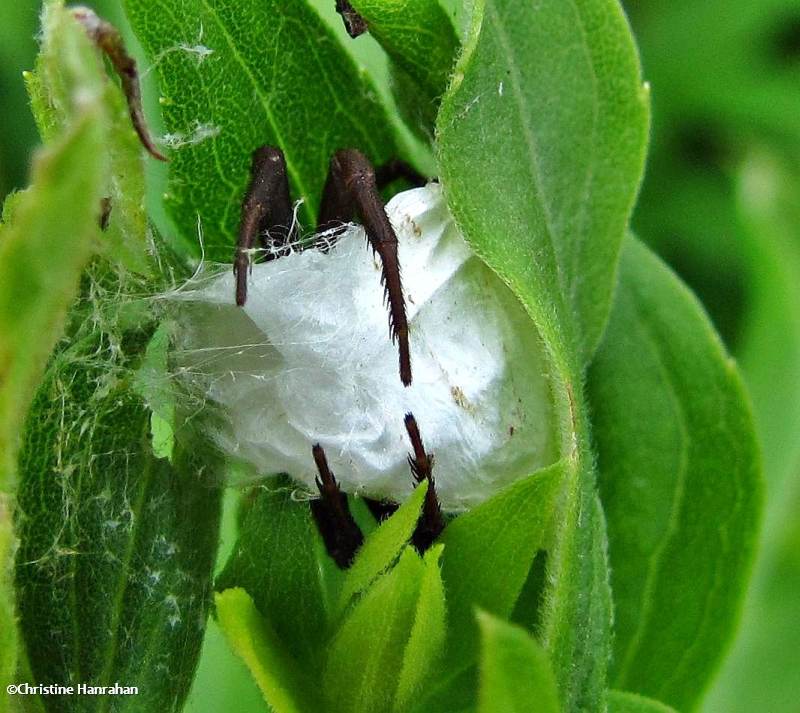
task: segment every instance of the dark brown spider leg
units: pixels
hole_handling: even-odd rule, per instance
[[[428,182],[428,178],[419,173],[416,169],[407,162],[397,159],[393,159],[375,169],[376,177],[376,182],[380,190],[399,179],[403,179],[413,186],[418,187],[422,187]]]
[[[321,497],[311,501],[311,511],[328,553],[341,569],[346,569],[351,565],[354,557],[363,542],[363,536],[361,531],[350,512],[346,494],[342,493],[328,465],[323,448],[318,443],[312,448],[313,455],[320,477],[315,480]]]
[[[156,147],[148,131],[142,108],[142,100],[138,73],[135,60],[127,53],[121,34],[115,26],[101,18],[89,8],[81,7],[72,10],[73,15],[77,21],[81,23],[92,41],[108,58],[121,80],[122,88],[128,104],[129,114],[134,128],[142,144],[151,156],[161,161],[168,160]]]
[[[368,25],[364,19],[352,6],[348,0],[336,0],[336,10],[341,16],[344,22],[345,27],[348,33],[352,38],[356,38],[368,31]]]
[[[337,230],[359,214],[371,246],[380,258],[382,265],[382,282],[385,288],[389,311],[390,334],[399,347],[400,378],[407,387],[412,381],[407,319],[400,272],[397,237],[388,218],[377,185],[375,172],[367,158],[354,148],[337,151],[331,160],[330,171],[323,193],[318,227],[318,231]]]
[[[432,473],[433,461],[433,455],[426,452],[420,434],[418,426],[413,414],[409,413],[405,415],[405,425],[415,454],[409,456],[408,461],[414,477],[418,483],[428,480],[428,488],[425,498],[420,519],[412,536],[412,544],[421,554],[429,548],[442,532],[445,526],[435,489],[435,485]]]
[[[108,227],[110,222],[112,207],[112,199],[108,197],[101,198],[100,207],[99,226],[102,231],[105,231]]]
[[[394,502],[386,500],[378,500],[366,498],[364,500],[368,508],[376,521],[380,523],[387,519],[396,512],[399,506]]]
[[[250,173],[251,177],[242,205],[242,213],[233,269],[236,280],[236,303],[240,306],[245,305],[247,294],[247,281],[251,260],[251,252],[257,237],[261,236],[264,249],[288,244],[292,237],[294,214],[290,195],[285,158],[282,150],[269,146],[262,146],[253,153]],[[273,244],[267,245],[264,237],[268,232]],[[278,253],[273,253],[270,257],[276,257]]]

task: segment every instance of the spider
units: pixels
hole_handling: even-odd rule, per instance
[[[399,346],[399,370],[402,383],[408,387],[412,379],[407,317],[400,274],[397,237],[387,216],[379,190],[401,177],[413,185],[423,185],[426,181],[405,162],[393,160],[375,170],[365,156],[356,149],[344,149],[334,153],[323,194],[317,231],[336,238],[356,215],[360,216],[371,246],[380,259],[389,312],[390,336]],[[239,236],[233,264],[236,286],[236,302],[241,308],[247,300],[247,280],[254,243],[258,237],[264,248],[271,248],[266,259],[273,259],[285,254],[294,237],[294,213],[289,190],[285,157],[278,147],[264,146],[253,152],[250,181],[243,202]],[[350,511],[346,494],[341,491],[320,444],[314,444],[312,452],[319,476],[315,481],[321,497],[311,503],[311,510],[328,552],[341,568],[349,567],[364,538]],[[86,7],[73,9],[73,15],[83,26],[91,40],[109,59],[121,79],[132,123],[144,148],[156,159],[167,160],[156,148],[144,121],[136,62],[127,53],[118,30]],[[414,415],[408,412],[404,420],[413,451],[408,460],[416,483],[427,480],[429,485],[421,517],[411,542],[421,551],[429,547],[443,529],[444,523],[432,476],[433,457],[425,450]],[[366,31],[366,24],[345,0],[337,0],[337,7],[353,37]],[[385,519],[397,506],[391,503],[367,500],[367,504],[378,520]],[[106,228],[111,210],[111,201],[107,198],[101,203],[100,226]]]
[[[395,159],[375,170],[363,153],[355,149],[342,149],[333,155],[327,180],[324,186],[317,231],[336,238],[357,215],[361,218],[369,243],[382,264],[381,281],[384,286],[389,310],[390,337],[399,345],[399,377],[405,386],[410,385],[412,378],[407,317],[400,273],[397,236],[387,216],[379,190],[400,177],[415,185],[423,185],[426,181],[406,163]],[[296,231],[285,158],[281,149],[271,146],[262,146],[253,152],[249,184],[244,197],[237,245],[233,262],[236,304],[241,307],[246,304],[249,272],[255,241],[259,239],[268,259],[275,259],[286,253]],[[341,491],[320,444],[314,444],[312,452],[319,476],[315,481],[321,498],[311,502],[311,511],[329,554],[342,569],[349,566],[363,541],[363,536],[349,509],[347,495]],[[443,529],[444,523],[432,476],[433,457],[426,452],[414,414],[405,415],[405,426],[414,452],[408,459],[415,482],[429,481],[422,514],[411,542],[421,552],[430,546]],[[367,504],[379,521],[389,515],[397,506],[367,499]]]

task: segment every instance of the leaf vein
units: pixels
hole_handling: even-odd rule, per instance
[[[236,42],[221,19],[216,9],[206,0],[198,0],[206,9],[210,17],[219,28],[221,34],[229,46],[232,58],[240,65],[253,87],[267,120],[273,131],[279,146],[283,144],[282,136],[268,100],[264,93],[263,88],[254,75],[248,64],[239,51]],[[290,156],[286,156],[286,163],[287,171],[291,176],[294,183],[302,195],[309,195],[308,191],[304,185],[299,172],[293,163]]]
[[[642,593],[642,611],[633,635],[630,640],[619,671],[616,685],[621,688],[625,688],[626,678],[637,654],[637,650],[651,622],[652,612],[651,596],[656,585],[656,581],[660,573],[660,564],[672,537],[679,531],[680,511],[684,496],[686,476],[688,470],[690,437],[687,416],[677,395],[677,390],[662,357],[658,342],[641,310],[640,306],[634,298],[629,301],[644,342],[650,345],[664,388],[673,405],[681,437],[680,465],[676,474],[676,485],[666,529],[664,537],[648,558],[647,573]]]

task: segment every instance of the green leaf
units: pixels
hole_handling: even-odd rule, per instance
[[[15,681],[17,650],[16,619],[11,558],[15,546],[12,522],[17,474],[16,461],[20,434],[28,408],[50,353],[63,330],[66,312],[77,292],[80,273],[90,256],[98,233],[97,214],[106,168],[103,152],[105,114],[91,65],[84,67],[88,41],[74,23],[65,23],[58,36],[64,55],[63,80],[73,93],[62,104],[69,119],[49,147],[36,153],[30,190],[13,196],[4,208],[0,236],[0,431],[0,653],[0,710],[7,709],[6,685]]]
[[[87,42],[81,42],[83,70],[94,91],[102,94],[101,100],[105,108],[106,150],[110,169],[103,197],[109,200],[110,211],[102,245],[110,256],[126,268],[142,275],[152,275],[152,249],[148,237],[145,210],[144,151],[131,124],[127,102],[116,81],[109,81],[103,68],[99,51]],[[43,48],[37,59],[35,72],[26,72],[25,77],[35,118],[42,138],[48,140],[59,133],[70,119],[68,107],[70,94],[75,89],[64,78],[66,59],[69,47],[65,45],[62,27],[65,23],[76,24],[69,10],[64,10],[62,2],[51,2],[43,18]]]
[[[83,65],[91,49],[83,31],[74,22],[65,21],[58,25],[60,46],[64,59],[61,79],[69,89],[64,105],[69,114],[69,122],[48,148],[39,152],[33,168],[31,189],[14,197],[12,220],[0,226],[0,332],[3,336],[0,351],[0,491],[8,492],[13,489],[13,475],[18,433],[34,390],[50,353],[62,331],[66,310],[76,295],[80,273],[90,256],[99,232],[97,221],[106,169],[104,157],[104,110],[97,86],[99,76],[91,71],[93,56],[89,55],[89,70]]]
[[[439,102],[445,92],[459,47],[459,43],[451,20],[437,0],[356,0],[351,3],[354,9],[367,21],[369,32],[387,53],[392,62],[396,81],[399,69],[404,85],[395,95],[399,103],[408,107],[407,98],[414,104],[421,117],[424,130],[432,135]]]
[[[7,684],[15,682],[17,667],[17,628],[13,589],[12,569],[14,537],[11,508],[4,493],[0,498],[0,683],[3,687],[0,697],[0,711],[7,710],[9,699],[6,693]]]
[[[402,150],[403,156],[425,175],[430,176],[436,175],[437,171],[430,138],[426,137],[422,140],[413,134],[401,115],[403,110],[397,106],[402,98],[397,95],[391,82],[392,63],[388,56],[378,43],[367,37],[354,41],[346,35],[341,16],[336,9],[336,3],[328,0],[306,0],[341,41],[342,48],[352,57],[356,64],[372,78],[379,102],[383,105],[396,135],[398,145]]]
[[[145,195],[144,152],[137,136],[132,128],[126,104],[120,90],[110,81],[107,85],[107,103],[112,114],[109,130],[109,156],[111,164],[111,179],[109,183],[107,196],[110,200],[110,212],[108,226],[104,232],[106,250],[110,257],[119,261],[124,268],[145,276],[153,275],[155,271],[152,261],[155,250],[149,232],[145,207]]]
[[[676,713],[674,709],[660,702],[627,692],[611,690],[607,695],[608,713]]]
[[[392,60],[406,72],[425,92],[429,102],[434,102],[444,94],[459,45],[452,22],[437,0],[353,0],[351,5],[368,23],[370,34],[376,39]]]
[[[334,602],[329,602],[326,579],[338,576],[329,559],[322,554],[322,546],[307,503],[298,503],[292,498],[293,484],[285,479],[276,479],[264,487],[248,511],[240,530],[239,538],[231,556],[215,584],[218,591],[236,587],[246,590],[260,613],[290,654],[299,661],[319,662],[319,658],[324,655],[324,642],[327,636]]]
[[[641,174],[648,123],[647,89],[641,85],[638,60],[626,21],[615,0],[582,0],[572,3],[519,4],[508,0],[476,1],[471,26],[453,83],[443,101],[437,124],[441,173],[450,209],[472,247],[510,286],[526,308],[550,352],[554,396],[560,412],[564,485],[555,516],[556,527],[548,558],[548,584],[541,616],[541,639],[549,654],[566,710],[601,707],[610,642],[611,611],[602,510],[594,492],[594,469],[588,428],[589,418],[582,390],[583,370],[602,334],[610,306],[619,250]]]
[[[285,649],[280,639],[261,615],[251,599],[243,589],[235,588],[216,594],[215,599],[218,620],[231,647],[243,659],[259,686],[266,701],[275,713],[306,713],[325,710],[316,699],[314,681],[306,678],[299,665]]]
[[[34,677],[40,681],[72,681],[111,686],[115,681],[140,686],[139,695],[115,702],[117,710],[180,710],[190,686],[199,653],[210,600],[212,567],[217,544],[220,492],[213,454],[182,428],[182,439],[173,453],[173,463],[156,457],[151,450],[151,412],[129,383],[140,360],[153,330],[139,324],[118,334],[100,331],[89,321],[90,336],[77,335],[73,345],[56,355],[32,406],[20,459],[20,481],[17,525],[20,541],[16,563],[20,623]],[[80,699],[46,698],[47,710],[79,710]],[[107,346],[116,337],[119,353]]]
[[[383,572],[394,562],[401,550],[408,542],[417,524],[428,485],[426,481],[418,485],[412,495],[391,517],[386,520],[366,538],[344,580],[339,603],[339,610],[343,611],[352,597],[363,591]]]
[[[212,260],[230,261],[238,225],[241,201],[247,185],[251,152],[262,144],[278,145],[285,153],[294,196],[304,199],[303,215],[313,224],[332,153],[342,147],[357,147],[378,164],[399,153],[386,114],[375,98],[375,89],[356,67],[326,25],[304,1],[254,0],[125,0],[130,22],[156,68],[160,83],[164,120],[172,146],[168,195],[168,210],[186,240],[194,241],[200,221],[205,237],[206,256]]]
[[[738,189],[738,211],[745,228],[742,232],[748,270],[748,308],[738,349],[741,367],[752,398],[757,427],[763,445],[767,501],[756,568],[735,645],[706,700],[707,709],[744,713],[758,708],[777,713],[791,713],[795,705],[795,692],[800,686],[800,629],[785,624],[796,616],[797,594],[800,589],[800,529],[796,515],[800,500],[800,445],[796,436],[800,423],[800,272],[800,249],[796,227],[800,218],[797,187],[800,179],[791,159],[763,150],[752,151],[742,166]],[[776,375],[780,375],[780,386],[776,389]]]
[[[603,333],[613,292],[618,254],[642,172],[648,128],[648,94],[641,81],[637,53],[625,18],[616,0],[578,0],[572,3],[521,4],[512,0],[479,0],[475,5],[472,29],[437,121],[441,173],[450,209],[472,247],[510,286],[521,299],[551,349],[562,343],[569,349],[581,348],[586,361]]]
[[[439,675],[425,687],[424,695],[420,695],[420,699],[413,707],[409,709],[409,713],[475,713],[478,687],[478,669],[477,664],[448,676]]]
[[[414,625],[421,582],[425,576],[425,564],[411,547],[406,547],[397,565],[387,573],[378,579],[351,611],[329,645],[323,684],[331,711],[346,713],[382,713],[391,710],[398,687],[398,672],[403,669],[405,648]],[[438,566],[433,558],[433,566]]]
[[[662,700],[680,709],[692,708],[703,691],[733,633],[752,560],[761,503],[760,457],[748,403],[739,376],[695,298],[645,247],[630,239],[624,251],[616,302],[605,338],[590,371],[589,382],[601,476],[600,487],[607,516],[616,628],[613,685]]]
[[[43,15],[42,54],[28,81],[44,137],[56,147],[74,132],[69,148],[36,172],[33,189],[14,202],[1,264],[26,277],[26,284],[14,294],[12,329],[27,336],[25,358],[37,364],[44,341],[56,337],[48,321],[62,320],[68,299],[75,296],[79,278],[92,248],[100,247],[98,224],[101,198],[111,195],[113,217],[105,255],[84,271],[80,299],[69,315],[67,333],[35,397],[27,422],[19,462],[20,479],[17,520],[20,541],[16,561],[19,618],[33,679],[41,681],[85,682],[103,686],[124,681],[144,688],[138,699],[128,698],[118,705],[120,711],[144,705],[162,710],[179,710],[187,692],[199,653],[209,601],[211,569],[216,548],[219,487],[201,481],[200,474],[213,472],[213,457],[204,448],[176,449],[173,465],[156,457],[151,448],[151,411],[134,388],[136,373],[158,318],[154,305],[140,297],[158,285],[131,278],[122,266],[147,274],[140,149],[133,139],[122,97],[107,78],[97,49],[61,2],[51,2]],[[46,709],[74,710],[80,700],[42,699]],[[10,373],[9,384],[30,389],[26,372]],[[40,194],[38,175],[45,169],[51,189]],[[20,239],[10,240],[21,221],[29,220]],[[29,300],[41,313],[20,309]],[[159,377],[164,381],[165,353]],[[205,525],[196,532],[196,519]]]
[[[143,686],[139,696],[118,703],[119,711],[146,706],[161,710],[179,710],[188,691],[200,648],[209,602],[211,570],[216,549],[219,494],[217,483],[202,480],[213,475],[215,460],[205,447],[176,448],[172,464],[155,456],[151,447],[152,412],[135,388],[136,374],[160,315],[155,303],[140,298],[162,284],[133,278],[125,268],[148,273],[142,200],[141,151],[133,139],[122,98],[106,75],[97,49],[61,2],[50,2],[44,14],[42,54],[28,82],[44,136],[54,145],[79,129],[87,135],[50,167],[52,190],[38,196],[38,185],[13,203],[11,232],[29,212],[32,216],[22,239],[2,243],[16,251],[2,256],[3,269],[11,267],[28,280],[14,300],[15,328],[30,339],[23,345],[37,363],[41,346],[33,340],[57,337],[40,315],[19,309],[28,299],[52,321],[63,318],[68,287],[72,298],[91,248],[102,246],[98,231],[101,197],[116,197],[106,251],[83,272],[79,301],[69,314],[67,334],[51,362],[28,415],[19,462],[20,479],[17,524],[20,541],[16,561],[19,618],[33,680],[109,684],[118,681]],[[46,709],[72,710],[83,704],[77,699],[42,699]],[[9,383],[26,388],[27,374],[11,374]],[[165,380],[166,354],[162,354],[159,378]],[[26,209],[26,198],[37,202]]]
[[[477,654],[478,634],[474,618],[475,607],[480,607],[500,617],[509,616],[526,580],[537,551],[546,545],[555,498],[563,484],[563,464],[556,464],[507,487],[488,501],[461,515],[448,525],[439,540],[445,547],[442,571],[449,611],[449,637],[446,664],[452,670],[473,663]]]
[[[561,711],[556,682],[546,653],[535,639],[522,629],[483,612],[478,612],[477,617],[481,633],[481,659],[480,666],[479,713],[557,713]]]
[[[537,632],[548,653],[560,685],[561,700],[565,710],[593,711],[602,705],[611,647],[612,607],[606,548],[605,520],[599,498],[593,491],[594,471],[585,464],[579,472],[570,474],[572,492],[568,506],[556,511],[554,518],[558,525],[555,544],[548,553],[547,574],[549,585],[544,595],[540,626]],[[585,453],[589,448],[582,444]]]
[[[446,610],[445,593],[439,565],[439,561],[443,549],[443,545],[435,545],[424,556],[424,566],[415,616],[409,639],[406,645],[395,698],[394,710],[398,713],[402,713],[409,710],[417,694],[435,670],[434,665],[443,650],[446,637]]]
[[[798,13],[794,0],[710,2],[629,3],[650,79],[657,88],[653,142],[656,162],[651,162],[635,219],[636,231],[666,259],[696,291],[739,363],[752,398],[759,435],[763,444],[767,502],[758,559],[736,643],[704,704],[705,710],[738,713],[761,710],[789,713],[796,708],[795,692],[800,684],[800,650],[796,628],[782,624],[790,606],[787,596],[797,581],[798,563],[783,549],[797,544],[790,533],[794,523],[799,466],[797,437],[800,363],[798,320],[798,180],[795,169],[800,129],[798,65],[789,43]],[[726,21],[719,21],[724,6]]]

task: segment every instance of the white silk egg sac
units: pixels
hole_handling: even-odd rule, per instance
[[[208,419],[209,436],[230,456],[248,462],[261,474],[287,473],[313,491],[317,473],[311,453],[312,444],[321,443],[342,491],[403,502],[415,486],[407,460],[410,449],[403,416],[410,411],[416,417],[427,452],[434,455],[433,477],[442,508],[455,512],[478,504],[508,484],[552,463],[555,457],[555,419],[545,351],[535,327],[510,289],[473,254],[451,218],[438,183],[398,194],[387,204],[387,213],[396,232],[409,327],[413,383],[405,388],[399,379],[397,346],[391,341],[379,263],[360,226],[349,226],[327,252],[312,248],[253,265],[245,307],[234,306],[234,280],[229,269],[181,296],[177,350],[180,369],[204,401],[216,406],[214,418]]]

